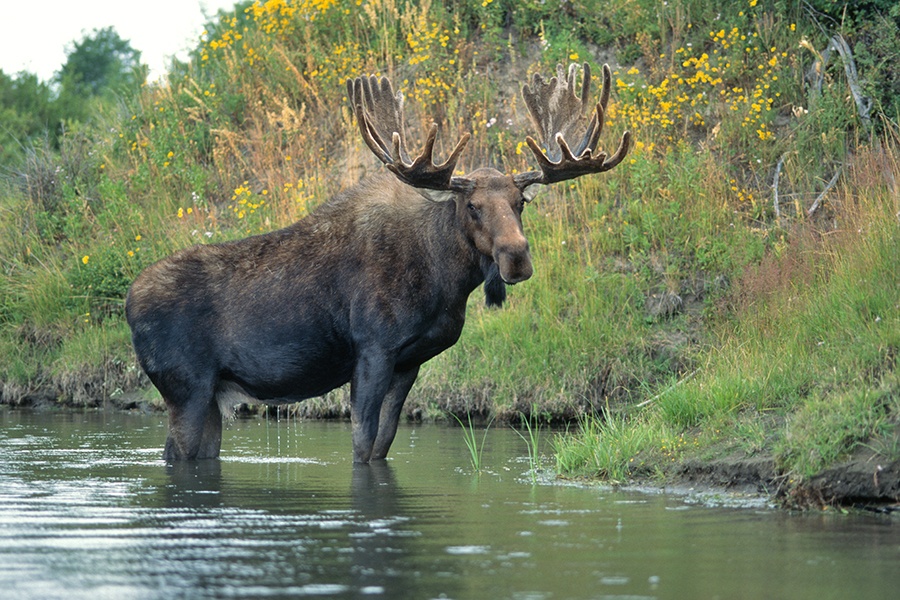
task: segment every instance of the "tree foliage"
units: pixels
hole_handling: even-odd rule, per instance
[[[80,41],[74,43],[67,53],[67,60],[57,75],[57,80],[64,89],[73,87],[80,95],[96,96],[108,91],[117,91],[134,87],[144,81],[145,69],[140,62],[141,52],[133,48],[128,40],[123,40],[111,26],[101,29],[96,29]]]
[[[52,82],[41,81],[36,75],[26,72],[10,75],[0,71],[0,165],[9,168],[19,164],[29,148],[38,145],[59,149],[61,137],[65,130],[75,128],[89,119],[98,102],[104,102],[114,95],[137,89],[146,77],[146,67],[140,63],[140,52],[131,47],[130,42],[121,38],[112,27],[92,31],[70,46],[66,61]]]

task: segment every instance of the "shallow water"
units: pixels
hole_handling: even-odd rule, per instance
[[[900,587],[900,533],[890,519],[874,516],[789,513],[773,509],[712,507],[684,497],[532,482],[524,442],[511,430],[496,426],[487,433],[483,473],[474,475],[460,429],[435,426],[401,427],[388,464],[354,467],[350,460],[350,429],[345,423],[237,421],[226,426],[222,460],[172,468],[159,459],[166,431],[163,417],[112,413],[37,413],[0,410],[0,598],[150,598],[286,598],[290,597],[477,598],[545,599],[550,598],[895,598]]]

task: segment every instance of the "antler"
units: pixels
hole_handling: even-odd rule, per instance
[[[604,116],[610,93],[611,75],[608,65],[603,65],[603,83],[600,98],[586,127],[583,124],[583,115],[589,99],[591,74],[589,65],[585,62],[581,96],[575,96],[575,77],[577,66],[573,64],[569,66],[567,76],[561,64],[557,66],[557,75],[548,81],[538,74],[533,75],[532,84],[523,86],[523,96],[531,118],[548,152],[543,151],[538,143],[529,135],[526,142],[538,161],[541,171],[531,171],[515,175],[516,184],[522,189],[532,184],[548,184],[575,178],[587,174],[607,171],[618,165],[624,158],[630,146],[630,132],[624,133],[617,151],[610,158],[605,151],[594,154],[604,123]],[[573,153],[566,140],[580,137]]]
[[[448,159],[441,166],[434,163],[434,148],[437,132],[437,124],[432,125],[421,154],[411,161],[406,149],[402,115],[403,95],[399,91],[395,96],[390,81],[385,77],[370,76],[347,80],[348,95],[356,115],[363,138],[376,157],[404,182],[415,187],[439,190],[465,191],[471,189],[472,183],[468,178],[452,176],[456,164],[470,137],[468,133],[462,136]],[[391,138],[392,148],[384,141]]]

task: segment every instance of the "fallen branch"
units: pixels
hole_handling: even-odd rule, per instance
[[[858,74],[851,49],[841,34],[834,34],[825,49],[819,54],[808,42],[800,43],[811,50],[817,57],[807,74],[807,78],[813,80],[813,84],[817,92],[821,94],[824,78],[824,73],[831,55],[832,51],[837,51],[842,60],[849,88],[856,104],[859,116],[867,127],[870,122],[870,115],[872,107],[872,99],[864,95],[860,86]]]
[[[834,175],[825,188],[818,196],[815,200],[811,207],[808,209],[807,214],[808,217],[812,216],[819,206],[821,202],[829,190],[834,186],[838,179],[841,172],[841,168],[838,168]]]

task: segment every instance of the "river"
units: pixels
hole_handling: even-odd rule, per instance
[[[895,598],[900,588],[900,531],[895,520],[879,515],[787,512],[755,499],[629,491],[565,484],[530,476],[526,443],[511,429],[497,425],[486,433],[482,472],[474,473],[460,428],[426,425],[401,427],[386,465],[353,466],[347,423],[261,420],[236,420],[225,427],[222,460],[168,467],[160,458],[165,432],[164,417],[116,412],[34,412],[0,409],[0,598],[7,599],[344,598],[624,599]],[[549,453],[549,434],[543,435],[544,453]]]

